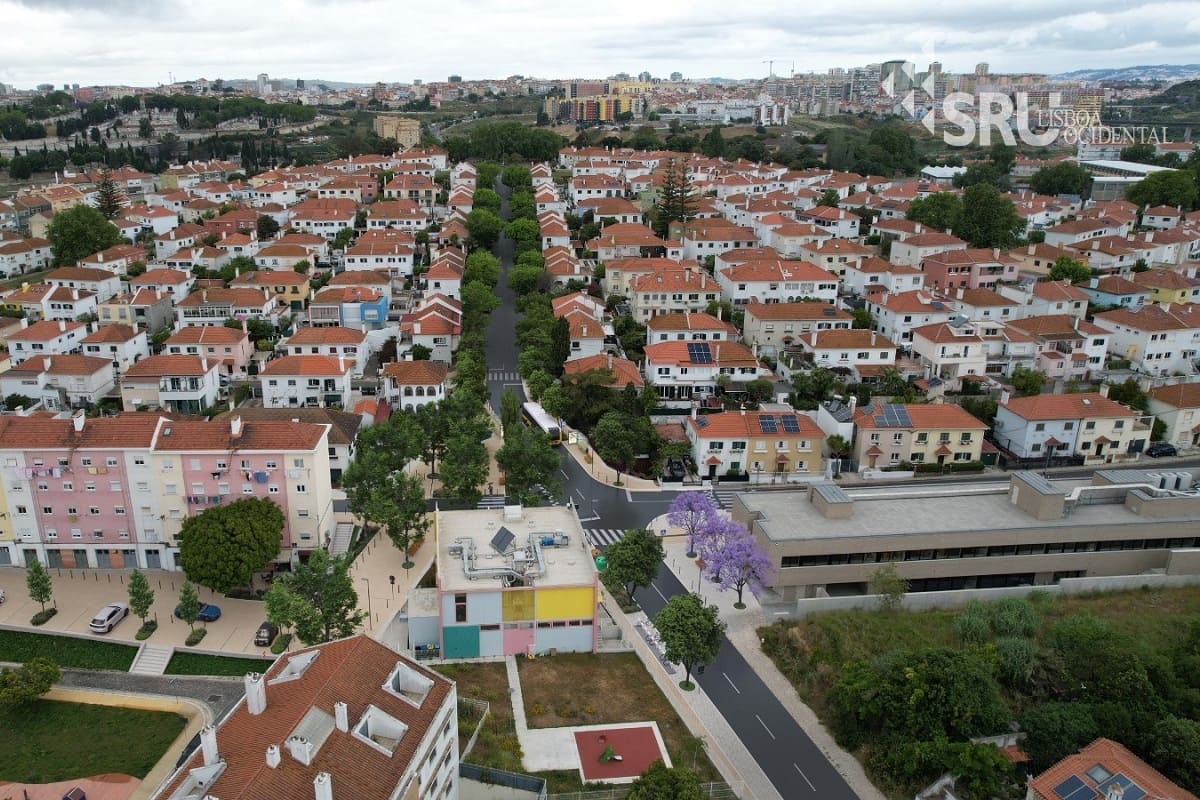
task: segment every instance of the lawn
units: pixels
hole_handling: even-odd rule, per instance
[[[165,674],[176,675],[221,676],[241,677],[250,672],[264,673],[274,661],[272,659],[248,658],[229,656],[221,656],[187,652],[177,650],[173,655],[165,670]]]
[[[41,700],[31,706],[20,709],[0,709],[0,731],[4,731],[4,757],[0,759],[0,780],[24,783],[46,783],[109,773],[121,773],[141,779],[150,771],[185,725],[185,719],[175,714],[142,710]]]
[[[472,751],[463,758],[468,763],[520,773],[524,771],[521,763],[522,753],[516,734],[506,668],[503,662],[482,662],[478,663],[444,664],[433,667],[436,671],[456,682],[459,698],[469,698],[486,701],[490,704],[490,712]],[[466,706],[460,706],[459,715],[460,748],[464,748],[479,719]]]
[[[657,721],[672,762],[681,765],[696,764],[696,771],[702,781],[719,781],[723,778],[699,748],[701,744],[685,726],[636,655],[632,653],[608,654],[563,654],[518,662],[528,724],[533,728],[649,721]],[[577,773],[556,772],[543,775],[552,784],[547,788],[552,792],[578,791],[581,787]]]
[[[128,671],[137,653],[137,647],[120,643],[22,631],[0,630],[0,660],[14,662],[24,662],[36,657],[44,657],[63,667]]]

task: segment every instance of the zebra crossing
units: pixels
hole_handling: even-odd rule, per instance
[[[514,370],[489,369],[487,373],[488,380],[497,381],[501,381],[513,383],[519,383],[521,379],[518,372]]]
[[[594,547],[603,548],[615,543],[624,536],[626,530],[620,529],[598,528],[584,528],[583,531],[587,539]]]
[[[503,495],[489,495],[481,498],[478,502],[476,508],[479,509],[500,509],[504,507],[506,503],[506,497]]]
[[[745,489],[711,489],[706,492],[711,499],[722,509],[728,509],[732,507],[733,499],[735,495]]]

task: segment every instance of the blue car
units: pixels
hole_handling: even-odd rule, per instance
[[[221,611],[219,607],[211,604],[202,604],[199,611],[198,620],[205,623],[213,622],[219,619],[221,615]],[[180,607],[177,606],[174,610],[174,617],[182,619]]]

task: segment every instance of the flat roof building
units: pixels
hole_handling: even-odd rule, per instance
[[[807,491],[737,494],[731,515],[751,531],[777,567],[771,588],[783,601],[820,596],[865,594],[871,571],[893,561],[912,592],[1052,584],[1067,578],[1155,573],[1192,574],[1200,571],[1200,527],[1200,492],[1191,472],[1101,469],[1090,481],[1049,481],[1037,472],[1014,472],[1008,485],[843,488],[830,482],[814,483]]]

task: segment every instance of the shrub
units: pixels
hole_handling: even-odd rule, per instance
[[[291,642],[293,637],[291,633],[285,633],[277,636],[270,648],[272,654],[278,655],[282,653],[287,649]]]
[[[991,630],[986,613],[978,601],[971,601],[967,606],[954,620],[955,632],[963,643],[976,645],[984,643],[989,639]]]
[[[135,636],[135,640],[142,641],[150,637],[156,630],[158,626],[157,622],[153,620],[148,620],[141,626]]]
[[[1007,598],[988,604],[987,608],[990,627],[995,637],[1031,637],[1035,635],[1040,624],[1039,616],[1027,600],[1019,598]]]
[[[195,646],[201,642],[208,631],[204,628],[197,628],[189,634],[185,641],[185,645],[191,647]]]
[[[1004,637],[997,640],[996,647],[1000,662],[998,676],[1001,681],[1010,687],[1018,689],[1028,686],[1033,673],[1035,661],[1037,657],[1037,647],[1030,639],[1019,637]]]
[[[31,624],[35,626],[40,626],[44,624],[57,614],[57,609],[52,607],[36,613],[31,619]]]

